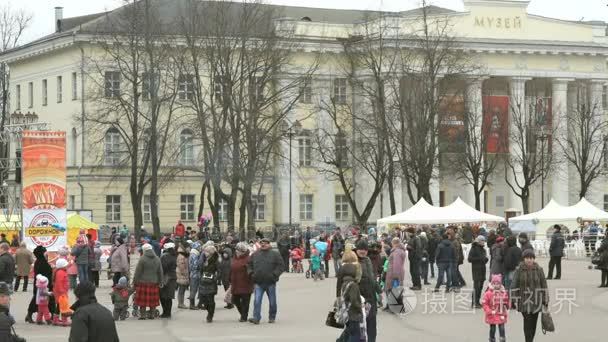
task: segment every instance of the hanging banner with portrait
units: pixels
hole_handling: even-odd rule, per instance
[[[553,133],[552,124],[552,97],[527,96],[526,99],[527,112],[530,116],[531,120],[531,132],[535,136],[530,138],[530,142],[536,145],[529,148],[529,151],[535,151],[537,146],[536,144],[542,143],[546,144],[545,152],[551,152],[552,148],[552,131]]]
[[[464,97],[457,95],[452,96],[446,96],[442,97],[439,109],[439,151],[442,153],[461,153],[465,151],[466,135],[465,128],[465,108]]]
[[[509,153],[509,96],[502,96],[488,95],[483,97],[483,120],[482,129],[486,144],[486,153]]]
[[[66,226],[67,222],[66,195],[67,174],[66,167],[66,141],[65,132],[53,131],[24,131],[22,139],[22,174],[23,236],[28,248],[32,249],[38,246],[44,246],[50,251],[55,251],[66,245]]]

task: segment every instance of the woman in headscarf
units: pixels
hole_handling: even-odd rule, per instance
[[[154,319],[154,310],[159,304],[159,287],[163,280],[163,273],[160,260],[156,255],[151,244],[142,245],[143,255],[139,260],[136,268],[133,280],[136,291],[134,302],[140,309],[140,320],[150,319]],[[146,308],[150,309],[146,316]]]
[[[48,262],[46,256],[46,248],[42,246],[38,246],[34,249],[33,253],[36,259],[34,263],[34,275],[40,274],[44,276],[48,279],[48,289],[51,293],[53,289],[53,271],[51,266]],[[34,323],[32,317],[33,313],[37,312],[36,297],[37,290],[36,286],[33,286],[33,296],[30,302],[25,320],[26,322],[30,323]],[[52,295],[49,300],[49,309],[52,315],[56,313],[55,298]]]
[[[189,263],[189,256],[188,249],[184,244],[180,244],[177,250],[178,253],[176,261],[176,275],[178,290],[178,309],[185,309],[187,308],[184,303],[185,296],[185,292],[190,282]]]
[[[111,271],[113,272],[113,285],[116,285],[122,276],[128,276],[129,268],[128,251],[127,246],[124,241],[120,236],[115,239],[115,244],[112,248],[110,256]]]
[[[212,323],[215,309],[215,303],[214,298],[217,293],[217,282],[218,260],[218,254],[216,248],[210,244],[206,244],[203,250],[203,255],[201,259],[202,265],[201,263],[200,272],[201,276],[199,286],[199,295],[200,299],[207,311],[206,322]]]
[[[247,265],[250,259],[250,252],[247,244],[243,242],[239,242],[236,246],[236,255],[232,260],[230,267],[230,280],[232,295],[232,302],[236,307],[240,314],[239,322],[247,322],[251,295],[253,291],[253,283],[247,271]]]
[[[175,248],[175,244],[172,242],[166,242],[163,247],[163,254],[160,259],[162,267],[163,281],[160,291],[160,299],[163,311],[161,318],[171,318],[172,301],[174,298],[175,292],[177,288],[177,281],[176,268],[177,254]]]

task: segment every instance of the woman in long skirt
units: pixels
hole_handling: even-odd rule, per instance
[[[136,290],[134,302],[140,309],[140,320],[150,319],[154,319],[154,312],[160,301],[160,285],[163,279],[163,274],[160,260],[154,252],[151,244],[145,244],[142,246],[143,254],[137,264],[133,280]],[[149,308],[148,312],[145,311]]]

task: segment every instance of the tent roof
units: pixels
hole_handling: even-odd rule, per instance
[[[570,207],[576,215],[584,220],[608,220],[608,213],[598,208],[589,202],[585,198],[581,198],[581,200],[576,204]]]
[[[67,228],[94,229],[98,229],[99,227],[96,223],[92,222],[86,218],[82,216],[75,213],[70,213],[67,217]]]
[[[560,205],[552,199],[544,208],[536,212],[511,218],[508,220],[514,222],[538,220],[539,221],[572,221],[581,218],[585,220],[608,220],[608,213],[605,212],[594,206],[583,197],[577,204],[568,207]]]
[[[429,204],[422,198],[414,206],[402,213],[383,218],[377,221],[377,226],[384,226],[390,224],[437,224],[456,223],[479,222],[499,222],[504,221],[503,217],[488,214],[478,211],[467,204],[459,198],[447,207],[436,207]]]

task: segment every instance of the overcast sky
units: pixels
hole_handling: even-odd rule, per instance
[[[33,14],[33,23],[21,42],[23,43],[45,35],[51,33],[54,28],[54,6],[64,6],[64,17],[70,17],[94,13],[115,8],[121,5],[124,0],[0,0],[3,3],[8,2],[13,9],[23,9]],[[597,20],[608,21],[608,0],[532,0],[527,10],[531,13],[545,16],[571,20]],[[354,9],[366,9],[394,11],[399,11],[419,7],[421,0],[267,0],[268,3],[314,7]],[[456,10],[464,10],[463,0],[428,0],[431,4]]]

